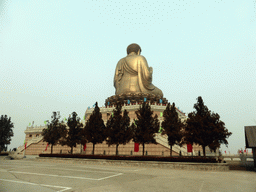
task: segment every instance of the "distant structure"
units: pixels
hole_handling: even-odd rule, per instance
[[[252,148],[254,163],[254,167],[256,171],[256,126],[246,126],[244,127],[245,129],[245,136],[246,148]]]
[[[43,141],[42,130],[48,128],[45,124],[44,126],[28,126],[25,131],[26,136],[25,140],[26,144],[26,151],[24,145],[20,146],[17,150],[18,153],[24,153],[25,149],[25,155],[37,155],[41,153],[50,153],[50,146],[47,147],[47,143]],[[167,136],[162,136],[161,133],[157,133],[155,137],[158,144],[145,144],[145,154],[150,155],[169,156],[170,152],[170,148],[168,143]],[[119,155],[142,155],[142,150],[141,145],[139,152],[134,152],[134,142],[131,141],[125,145],[120,145],[119,150]],[[95,149],[95,154],[99,154],[114,155],[116,150],[115,145],[108,147],[105,141],[101,144],[96,144]],[[137,118],[135,112],[139,109],[140,105],[135,103],[131,103],[129,104],[125,104],[122,108],[122,110],[126,109],[129,113],[131,120],[131,124],[133,121],[133,119]],[[114,104],[113,106],[103,107],[100,108],[100,111],[105,124],[106,125],[107,121],[115,108]],[[164,111],[166,107],[164,104],[159,105],[155,104],[150,106],[153,112],[158,115],[160,122],[162,122],[163,118],[160,113]],[[92,150],[92,143],[88,143],[84,152],[83,150],[83,146],[79,145],[73,149],[73,153],[91,154]],[[187,153],[187,146],[185,145],[181,147],[177,145],[175,145],[172,150],[173,150],[172,155],[179,155],[180,151],[183,156],[192,155]],[[53,153],[68,153],[70,150],[70,148],[66,146],[57,145],[53,147]],[[81,121],[85,126],[85,122],[88,120],[94,109],[95,108],[88,108],[85,113],[85,121]],[[197,155],[197,151],[202,149],[200,146],[194,145],[193,148],[193,155]],[[186,120],[186,116],[181,112],[177,109],[178,114],[182,121]]]

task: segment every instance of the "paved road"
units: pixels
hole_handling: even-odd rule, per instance
[[[91,191],[132,192],[136,191],[159,192],[172,191],[183,192],[210,192],[245,191],[252,192],[256,191],[256,172],[242,171],[214,172],[194,171],[176,170],[166,169],[144,168],[121,166],[87,165],[71,164],[61,164],[41,162],[34,161],[33,158],[28,156],[26,159],[20,160],[6,160],[0,159],[0,192],[12,192],[17,191],[22,192],[45,191],[49,192],[54,191],[66,192],[77,191]]]

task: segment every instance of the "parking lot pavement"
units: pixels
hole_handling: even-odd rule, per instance
[[[15,160],[0,160],[0,191],[6,191],[10,192],[15,191],[64,191],[68,192],[75,191],[112,191],[110,192],[121,191],[127,192],[136,191],[155,191],[193,191],[200,192],[206,191],[208,192],[215,191],[223,192],[230,191],[234,192],[239,191],[256,191],[256,172],[240,171],[214,172],[198,171],[175,170],[169,169],[147,168],[143,168],[123,166],[118,166],[66,164],[61,163],[41,162],[35,161],[31,159]]]

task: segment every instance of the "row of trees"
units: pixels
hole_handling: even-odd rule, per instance
[[[216,149],[220,147],[221,144],[225,144],[227,147],[228,143],[227,138],[233,134],[227,130],[224,122],[220,120],[220,116],[216,113],[210,111],[204,103],[202,97],[198,97],[197,102],[194,106],[195,111],[188,114],[188,118],[185,122],[181,122],[176,111],[174,102],[170,109],[170,103],[164,112],[164,120],[162,123],[163,130],[162,135],[166,134],[168,137],[168,142],[170,146],[172,152],[172,146],[175,144],[179,145],[188,144],[197,144],[203,147],[203,153],[204,157],[207,154],[205,150],[207,146],[211,149],[209,150],[216,152]]]
[[[105,126],[97,101],[95,108],[89,119],[85,124],[85,127],[80,121],[80,119],[74,111],[68,119],[67,127],[62,120],[60,123],[60,117],[55,111],[53,114],[51,123],[48,120],[47,129],[44,129],[42,134],[45,141],[51,144],[51,153],[54,145],[59,144],[71,147],[71,153],[73,153],[73,148],[78,144],[84,145],[90,141],[93,145],[93,155],[94,153],[95,145],[104,141],[109,145],[116,145],[116,154],[118,154],[118,146],[127,144],[131,140],[136,143],[142,144],[143,148],[143,156],[145,144],[152,143],[157,144],[154,136],[159,131],[160,125],[157,115],[153,116],[153,112],[149,104],[144,102],[136,113],[137,119],[134,119],[132,125],[130,122],[130,118],[126,109],[122,114],[122,108],[120,104],[117,105]],[[166,109],[163,114],[164,120],[161,125],[163,130],[162,135],[166,134],[168,137],[168,142],[171,148],[170,156],[172,153],[172,146],[176,144],[181,146],[186,143],[194,144],[198,144],[202,146],[204,155],[205,157],[205,147],[207,146],[214,151],[221,146],[219,144],[228,144],[227,139],[232,133],[225,128],[225,123],[219,120],[220,116],[216,113],[211,112],[204,104],[202,98],[198,97],[198,102],[194,105],[195,111],[188,114],[188,118],[186,122],[181,122],[175,107],[175,103],[167,105]]]

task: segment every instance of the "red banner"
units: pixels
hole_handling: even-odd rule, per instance
[[[134,152],[139,152],[139,143],[134,143]]]
[[[25,143],[25,149],[26,151],[26,147],[27,143]]]
[[[192,144],[187,144],[187,152],[192,152]]]
[[[48,142],[45,150],[46,152],[48,145]]]
[[[85,151],[86,147],[86,143],[83,148],[83,151]]]

